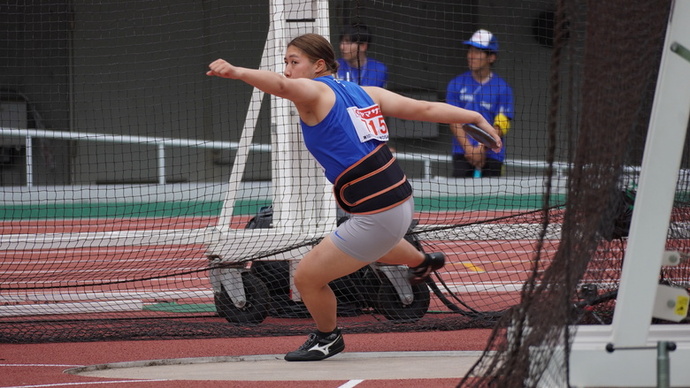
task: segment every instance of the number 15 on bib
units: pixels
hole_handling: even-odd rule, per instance
[[[349,107],[347,110],[361,143],[371,140],[389,141],[389,132],[383,116],[378,105],[374,105],[365,108]]]

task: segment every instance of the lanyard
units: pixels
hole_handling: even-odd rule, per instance
[[[346,73],[346,81],[353,82],[359,84],[365,79],[366,69],[366,68],[357,69],[349,66],[349,63],[348,65],[348,69]],[[357,79],[352,78],[351,70],[355,70],[356,69],[357,71],[357,75],[358,75]]]

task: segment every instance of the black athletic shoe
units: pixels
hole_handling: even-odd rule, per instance
[[[445,257],[443,253],[438,252],[438,253],[425,254],[425,259],[423,263],[417,267],[410,268],[408,277],[409,281],[412,285],[424,283],[431,273],[443,267],[445,263]]]
[[[316,361],[325,359],[339,353],[344,350],[344,341],[340,329],[336,329],[336,330],[324,338],[320,338],[317,333],[311,333],[305,343],[297,350],[287,353],[284,358],[287,361]]]

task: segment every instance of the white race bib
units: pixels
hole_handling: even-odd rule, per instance
[[[373,105],[367,108],[349,107],[347,110],[361,143],[375,139],[384,142],[389,140],[389,132],[383,116],[378,105]]]

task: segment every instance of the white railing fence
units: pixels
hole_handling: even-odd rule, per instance
[[[25,146],[26,186],[33,187],[33,149],[32,142],[33,138],[59,139],[64,140],[99,142],[121,143],[151,145],[157,148],[158,184],[166,184],[166,178],[165,147],[186,147],[231,150],[237,150],[239,142],[215,141],[138,136],[59,131],[31,129],[23,129],[0,127],[0,137],[9,137],[25,139]],[[453,157],[449,155],[397,152],[396,156],[399,160],[417,162],[423,164],[422,180],[431,180],[435,178],[432,171],[432,163],[451,163]],[[505,161],[506,166],[534,169],[546,169],[549,165],[544,161],[510,159]],[[558,162],[553,165],[556,173],[560,178],[566,175],[569,168],[568,163]],[[266,144],[251,144],[250,151],[258,152],[271,152],[271,146]]]

